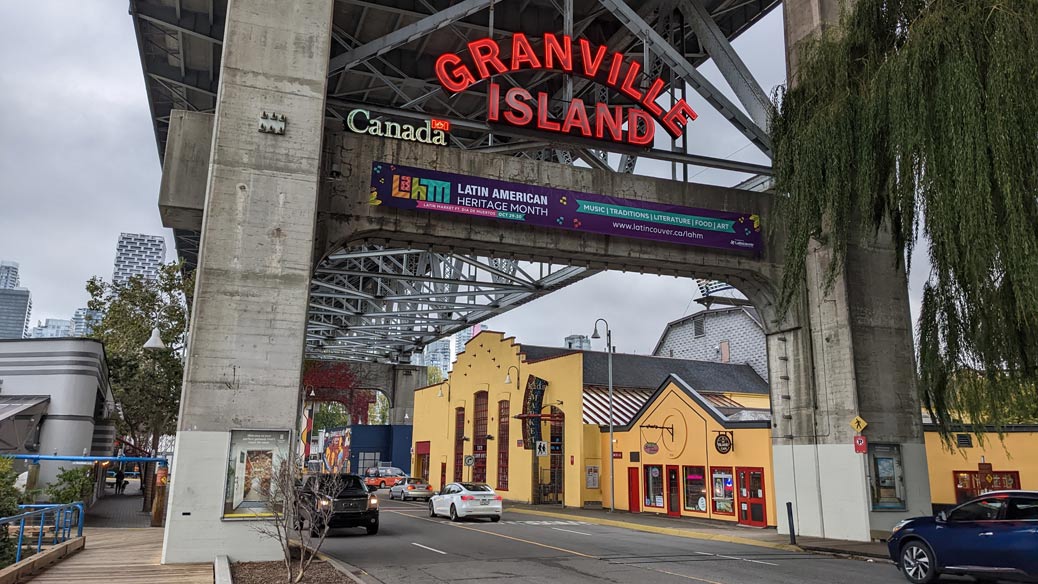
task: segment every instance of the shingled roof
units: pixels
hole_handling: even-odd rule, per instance
[[[768,384],[748,365],[613,353],[613,386],[618,387],[656,389],[663,380],[673,373],[698,391],[751,393],[764,395],[769,393]],[[608,382],[608,355],[604,352],[526,345],[522,345],[522,351],[530,362],[572,353],[583,353],[583,382],[585,386],[594,385],[606,386]]]

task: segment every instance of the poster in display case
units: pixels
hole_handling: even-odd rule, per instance
[[[226,491],[223,512],[223,519],[254,519],[271,517],[280,509],[270,509],[269,502],[273,477],[276,465],[289,463],[290,430],[232,430],[228,458]]]

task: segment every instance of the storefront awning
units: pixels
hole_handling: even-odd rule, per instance
[[[655,393],[655,389],[629,388],[614,388],[613,397],[613,426],[620,426],[628,424],[641,408],[651,397]],[[604,426],[609,424],[609,401],[608,388],[599,386],[585,386],[583,393],[583,423]]]

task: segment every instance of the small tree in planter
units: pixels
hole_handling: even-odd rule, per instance
[[[45,491],[49,497],[51,502],[57,504],[64,504],[84,501],[93,491],[95,484],[94,479],[91,475],[91,468],[85,466],[68,470],[61,466],[55,481],[48,485]]]
[[[277,541],[283,552],[286,575],[285,583],[299,583],[319,551],[327,535],[333,510],[331,502],[341,489],[341,481],[337,475],[300,475],[293,463],[283,460],[274,466],[270,482],[270,488],[266,496],[268,509],[272,512],[271,518],[255,527],[260,533]],[[294,558],[293,543],[298,543],[299,555]]]

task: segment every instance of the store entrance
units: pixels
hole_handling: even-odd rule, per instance
[[[676,466],[666,466],[667,511],[668,516],[680,517],[680,487],[679,468]]]
[[[737,481],[737,495],[738,523],[745,525],[760,527],[767,527],[766,505],[763,474],[763,468],[756,468],[736,467]]]

